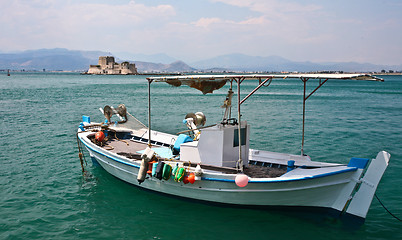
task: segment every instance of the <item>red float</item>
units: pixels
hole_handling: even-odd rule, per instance
[[[184,175],[183,182],[184,184],[188,184],[189,182],[188,175],[186,175],[185,177]]]
[[[103,132],[104,131],[98,131],[95,135],[95,137],[96,141],[101,142],[104,140],[105,136]]]
[[[188,179],[188,181],[192,184],[194,184],[195,180],[195,174],[194,173],[190,173],[190,174],[187,179]]]

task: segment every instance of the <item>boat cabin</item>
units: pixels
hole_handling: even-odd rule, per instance
[[[201,163],[221,167],[228,167],[235,168],[239,158],[239,149],[241,143],[241,151],[244,165],[248,164],[249,148],[249,126],[245,120],[241,124],[241,139],[239,144],[238,128],[237,124],[223,124],[221,123],[211,127],[203,129],[197,141],[191,141],[180,144],[180,160],[185,161],[190,161],[193,163]]]

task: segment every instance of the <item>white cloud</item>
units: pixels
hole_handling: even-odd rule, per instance
[[[211,0],[214,2],[218,2],[251,10],[252,14],[247,17],[240,18],[235,21],[215,17],[213,18],[203,18],[191,23],[196,27],[200,28],[199,31],[203,31],[207,34],[206,29],[210,34],[215,33],[214,37],[221,35],[223,41],[227,40],[227,43],[218,50],[221,51],[229,51],[229,46],[239,51],[244,50],[251,54],[256,54],[269,55],[274,49],[273,45],[282,46],[286,44],[291,45],[300,46],[304,44],[321,43],[331,38],[331,33],[316,31],[317,27],[322,24],[319,21],[322,14],[322,7],[317,5],[304,5],[294,2],[287,2],[272,0]],[[280,54],[278,51],[273,54]],[[237,47],[242,45],[242,48]]]
[[[305,4],[305,5],[295,2],[271,0],[210,0],[213,2],[218,2],[233,6],[245,8],[255,13],[247,18],[239,19],[236,21],[228,21],[224,19],[216,18],[201,18],[195,22],[195,27],[203,27],[214,28],[212,27],[231,29],[238,28],[238,34],[241,34],[245,30],[248,32],[253,31],[260,35],[264,32],[266,37],[274,35],[278,37],[282,36],[297,35],[300,42],[305,38],[311,38],[311,35],[319,35],[318,31],[314,31],[314,21],[320,21],[323,14],[322,10],[322,6],[311,4]],[[243,29],[244,25],[246,25],[251,29]]]
[[[392,57],[386,54],[391,52],[397,61],[402,53],[400,45],[402,37],[399,30],[401,23],[400,6],[369,2],[364,5],[350,3],[345,10],[345,0],[335,1],[308,1],[286,0],[213,0],[200,2],[196,0],[192,2],[174,1],[158,4],[153,1],[140,0],[128,2],[124,0],[106,1],[82,0],[3,0],[0,10],[0,24],[2,28],[0,35],[1,51],[61,47],[72,49],[97,50],[116,52],[122,51],[148,54],[165,53],[184,60],[200,59],[235,52],[261,56],[278,55],[295,60],[328,60],[345,58],[349,60],[376,57],[366,49],[377,49],[386,61]]]
[[[252,25],[265,26],[272,23],[272,22],[268,20],[263,16],[259,17],[256,17],[247,19],[238,23],[241,25]]]
[[[223,19],[217,18],[200,18],[198,21],[190,23],[197,27],[201,27],[206,28],[212,24],[216,24],[224,22],[221,20]]]
[[[230,5],[247,8],[253,11],[258,12],[269,15],[272,14],[279,15],[285,13],[299,13],[308,14],[316,11],[322,9],[322,7],[318,5],[313,4],[303,5],[294,1],[294,2],[274,0],[211,0],[214,2],[221,2]]]
[[[40,45],[43,41],[42,47],[57,47],[56,44],[71,48],[75,44],[76,48],[80,44],[86,47],[92,44],[99,47],[96,42],[102,42],[105,46],[119,43],[113,42],[106,43],[112,39],[117,40],[120,38],[125,38],[129,32],[141,29],[146,25],[159,24],[163,24],[166,19],[176,14],[175,9],[170,5],[164,5],[148,6],[131,1],[125,4],[88,3],[80,3],[67,1],[65,2],[49,0],[45,2],[41,1],[32,1],[14,0],[4,4],[0,11],[0,24],[6,27],[8,34],[4,34],[0,36],[0,44],[6,44],[11,48],[18,48],[27,49]],[[116,35],[111,37],[107,35]]]

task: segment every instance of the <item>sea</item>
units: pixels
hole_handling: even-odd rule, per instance
[[[249,209],[217,206],[195,201],[171,197],[140,189],[110,175],[98,165],[93,164],[87,152],[86,174],[82,173],[77,149],[76,132],[84,114],[97,123],[105,120],[99,109],[106,105],[117,106],[123,102],[130,113],[147,125],[147,103],[148,83],[145,76],[107,76],[81,75],[77,73],[11,72],[11,76],[0,72],[0,140],[0,239],[241,239],[374,239],[402,239],[402,224],[397,218],[402,219],[402,76],[381,76],[385,82],[329,80],[306,101],[306,123],[304,152],[316,161],[347,163],[351,157],[375,158],[378,152],[384,150],[391,154],[390,163],[379,185],[374,199],[364,224],[344,220],[308,209]],[[242,120],[246,120],[251,126],[250,139],[251,148],[296,154],[300,154],[302,133],[303,83],[298,79],[276,79],[267,87],[263,87],[242,104]],[[206,96],[197,90],[184,86],[177,88],[164,83],[152,82],[151,87],[152,129],[168,132],[173,134],[186,129],[182,121],[187,113],[202,111],[206,116],[208,125],[221,121],[224,111],[221,107],[228,91],[228,85]],[[256,82],[244,81],[241,94],[242,98],[255,88]],[[307,91],[312,92],[320,83],[316,80],[308,80]]]

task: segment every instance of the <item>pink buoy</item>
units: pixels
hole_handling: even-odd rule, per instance
[[[235,179],[235,181],[236,185],[240,187],[244,187],[247,186],[248,182],[248,176],[243,174],[239,174],[241,175],[237,175]]]

